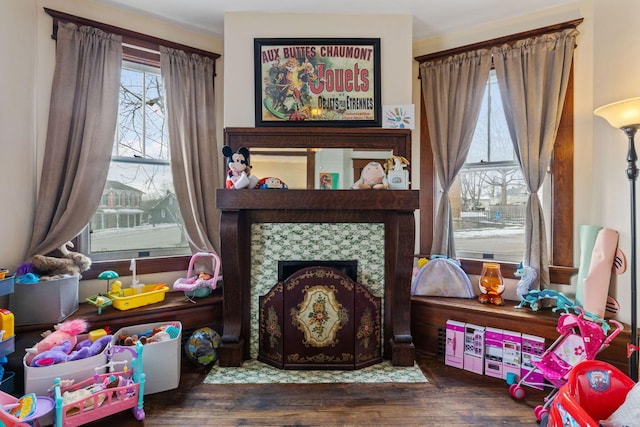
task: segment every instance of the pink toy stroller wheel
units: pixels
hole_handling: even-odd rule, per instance
[[[537,420],[541,421],[543,417],[548,417],[548,414],[549,410],[542,405],[539,405],[534,408],[534,414]]]
[[[516,383],[517,384],[512,384],[509,389],[509,391],[512,397],[517,400],[521,400],[525,398],[526,393],[523,387]]]

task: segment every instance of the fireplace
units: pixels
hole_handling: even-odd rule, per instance
[[[307,267],[330,267],[339,270],[355,282],[358,282],[357,273],[358,260],[278,260],[278,282],[282,282],[297,271]]]
[[[224,329],[219,353],[221,366],[241,366],[243,361],[257,355],[257,297],[254,293],[254,284],[269,283],[262,296],[276,282],[277,260],[271,266],[267,251],[256,251],[253,244],[256,229],[266,233],[276,229],[289,229],[290,236],[292,226],[309,226],[334,238],[334,230],[352,230],[351,235],[340,240],[338,249],[335,241],[314,232],[310,236],[312,247],[325,256],[309,255],[308,259],[358,259],[358,281],[382,299],[382,337],[383,357],[396,366],[410,366],[414,365],[415,351],[410,329],[411,296],[410,291],[415,239],[415,211],[419,206],[419,192],[414,190],[313,190],[310,185],[307,190],[216,190],[216,205],[221,211],[220,229],[222,270],[224,277],[223,297]],[[235,151],[241,147],[257,150],[271,148],[283,150],[304,148],[309,153],[322,148],[347,148],[356,152],[376,150],[387,151],[411,160],[411,131],[407,129],[288,127],[225,128],[225,144]],[[359,247],[366,253],[351,256],[346,248]],[[277,245],[281,236],[263,235],[265,240]],[[298,253],[291,251],[278,259],[300,259]],[[309,161],[308,179],[317,172]]]
[[[259,298],[259,345],[258,360],[281,369],[334,369],[349,370],[358,369],[382,362],[381,338],[382,298],[376,296],[346,273],[350,271],[355,276],[357,261],[294,261],[279,263],[280,277],[286,276]],[[292,270],[292,274],[283,268],[283,263]]]
[[[264,276],[273,275],[266,280],[270,286],[257,295],[263,295],[277,280],[277,260],[271,260],[272,247],[257,250],[254,239],[258,238],[277,246],[289,255],[278,259],[297,259],[297,250],[289,250],[288,243],[279,245],[282,233],[295,237],[298,233],[291,230],[293,226],[313,227],[314,232],[309,233],[309,246],[331,256],[320,257],[310,254],[310,259],[331,259],[347,248],[360,248],[366,256],[351,256],[347,253],[344,259],[358,259],[359,281],[381,287],[377,295],[383,298],[382,344],[384,357],[397,366],[411,366],[414,362],[415,353],[410,330],[410,289],[413,261],[415,228],[414,211],[418,205],[418,192],[405,190],[365,191],[341,190],[231,190],[219,189],[216,193],[216,203],[221,212],[221,258],[225,284],[223,288],[224,306],[224,323],[223,342],[219,352],[221,366],[241,366],[243,361],[257,355],[257,299],[252,288],[255,283],[264,282]],[[338,238],[339,243],[326,239],[344,229],[349,230],[350,238]],[[320,235],[323,230],[326,236]]]

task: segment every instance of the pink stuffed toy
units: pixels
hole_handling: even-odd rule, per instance
[[[71,351],[71,341],[65,340],[60,346],[56,346],[49,350],[43,352],[34,357],[29,366],[36,367],[49,366],[55,364],[82,359],[94,356],[102,351],[111,341],[113,335],[106,335],[93,342],[89,339],[78,342],[75,348]]]
[[[26,360],[27,365],[30,365],[32,360],[39,354],[52,349],[52,348],[61,346],[64,341],[69,341],[69,346],[64,346],[69,353],[77,344],[77,336],[87,331],[88,325],[87,321],[83,319],[73,319],[57,324],[54,331],[43,334],[44,338],[33,347],[25,349],[27,353]]]

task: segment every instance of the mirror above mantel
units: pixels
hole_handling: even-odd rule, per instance
[[[370,161],[377,161],[383,164],[394,155],[411,159],[411,130],[372,128],[314,128],[267,127],[263,128],[225,128],[225,143],[235,151],[241,147],[248,147],[251,154],[252,174],[260,178],[275,176],[285,182],[290,189],[348,189],[359,178],[361,169]]]

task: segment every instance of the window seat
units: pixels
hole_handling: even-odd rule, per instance
[[[195,298],[192,302],[186,298],[184,293],[175,291],[167,292],[163,301],[129,310],[119,310],[113,307],[107,307],[102,310],[102,314],[98,314],[98,310],[94,305],[84,302],[79,304],[79,309],[65,320],[83,318],[88,321],[90,330],[108,326],[114,332],[123,327],[132,325],[176,320],[181,322],[184,331],[205,326],[210,326],[222,333],[220,326],[222,322],[222,289],[217,289],[209,296],[202,298]],[[52,328],[53,324],[17,325],[14,330],[17,336],[34,332],[42,332]]]
[[[411,311],[411,330],[416,350],[432,356],[444,358],[444,344],[446,323],[449,319],[529,334],[544,337],[546,346],[550,345],[558,338],[559,334],[556,329],[558,319],[562,311],[553,313],[550,308],[541,309],[536,312],[527,307],[519,309],[514,308],[518,301],[505,301],[505,305],[499,306],[482,304],[473,299],[437,297],[412,296]],[[626,373],[628,368],[628,360],[626,356],[626,346],[630,341],[630,325],[624,325],[624,329],[612,342],[610,346],[598,355],[597,359],[607,361]]]

